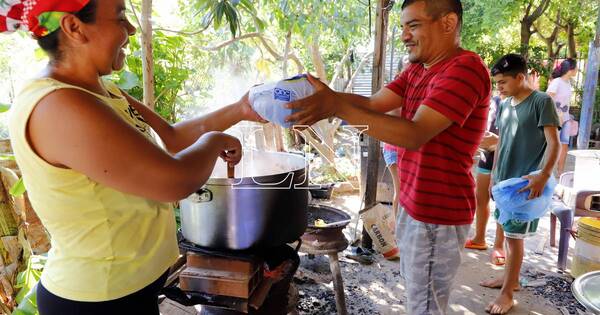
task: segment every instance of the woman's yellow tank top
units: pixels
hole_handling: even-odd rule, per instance
[[[20,168],[27,191],[33,207],[51,236],[51,250],[41,280],[44,287],[54,294],[67,299],[92,302],[113,300],[140,290],[160,277],[175,261],[178,256],[175,219],[172,206],[121,192],[91,180],[85,175],[70,169],[58,168],[46,162],[33,151],[26,137],[26,128],[31,112],[43,97],[59,89],[78,89],[93,95],[115,110],[122,118],[142,133],[151,141],[155,142],[148,125],[139,114],[129,104],[116,85],[105,81],[106,88],[114,97],[106,97],[53,79],[46,78],[30,81],[19,94],[11,111],[9,123],[10,137],[17,163]],[[56,124],[68,124],[68,121],[57,121]]]

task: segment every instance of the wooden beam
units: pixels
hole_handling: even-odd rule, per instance
[[[372,95],[382,88],[384,83],[385,63],[387,36],[390,5],[391,0],[378,0],[376,11],[375,44],[373,59],[372,88]],[[368,147],[367,167],[366,172],[360,175],[365,181],[365,190],[364,201],[365,209],[373,207],[376,203],[377,191],[379,162],[381,153],[379,140],[369,136],[365,135]],[[368,248],[372,248],[372,240],[363,227],[363,233],[362,246]]]
[[[150,108],[154,108],[155,102],[155,83],[154,74],[153,51],[152,42],[153,34],[153,30],[151,22],[152,8],[152,0],[142,0],[142,12],[141,16],[142,30],[141,38],[142,54],[143,82],[143,103]]]
[[[583,96],[583,101],[580,120],[578,141],[577,142],[577,148],[581,150],[589,147],[591,128],[593,121],[593,112],[596,94],[598,79],[598,73],[600,66],[600,6],[599,8],[595,39],[590,44]]]

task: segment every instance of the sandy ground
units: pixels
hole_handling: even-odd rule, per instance
[[[550,220],[548,216],[541,219],[537,235],[526,240],[526,255],[521,276],[530,286],[515,294],[516,305],[510,314],[518,315],[533,314],[553,315],[576,314],[586,314],[580,306],[573,299],[569,289],[570,278],[568,274],[559,273],[556,269],[557,249],[548,246]],[[373,265],[363,266],[340,255],[348,314],[406,314],[405,307],[404,288],[399,272],[399,262],[388,261],[379,256]],[[485,279],[502,276],[503,268],[494,266],[489,261],[489,251],[481,251],[465,250],[462,264],[456,278],[449,305],[449,314],[485,314],[485,306],[494,299],[498,291],[479,286],[479,282]],[[302,315],[332,314],[336,313],[332,279],[327,258],[319,255],[312,260],[302,253],[300,269],[296,275],[295,284],[301,294],[297,312]],[[348,240],[353,241],[360,232],[355,229],[357,214],[360,207],[360,198],[356,195],[341,195],[325,203],[347,211],[355,219],[344,231]],[[163,314],[195,314],[200,308],[175,311],[167,305],[162,305]],[[487,241],[491,246],[495,233],[495,223],[492,218],[488,223]],[[570,254],[573,253],[574,242],[572,239]]]

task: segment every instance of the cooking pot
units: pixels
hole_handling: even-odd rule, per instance
[[[308,166],[304,157],[294,154],[274,152],[246,151],[241,161],[235,168],[236,178],[227,178],[227,164],[221,160],[218,161],[210,178],[202,189],[180,202],[181,212],[181,228],[184,239],[203,247],[224,250],[244,250],[254,248],[267,248],[293,242],[299,239],[306,229],[307,225],[308,187]]]

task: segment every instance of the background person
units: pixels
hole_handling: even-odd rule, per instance
[[[564,171],[565,163],[569,147],[570,137],[570,130],[569,125],[572,118],[569,112],[572,95],[572,90],[571,79],[575,77],[577,73],[577,64],[576,60],[570,58],[561,62],[559,66],[555,68],[552,74],[552,80],[549,85],[546,93],[551,96],[555,103],[561,127],[560,132],[560,136],[561,150],[557,165],[557,172],[559,177]]]

